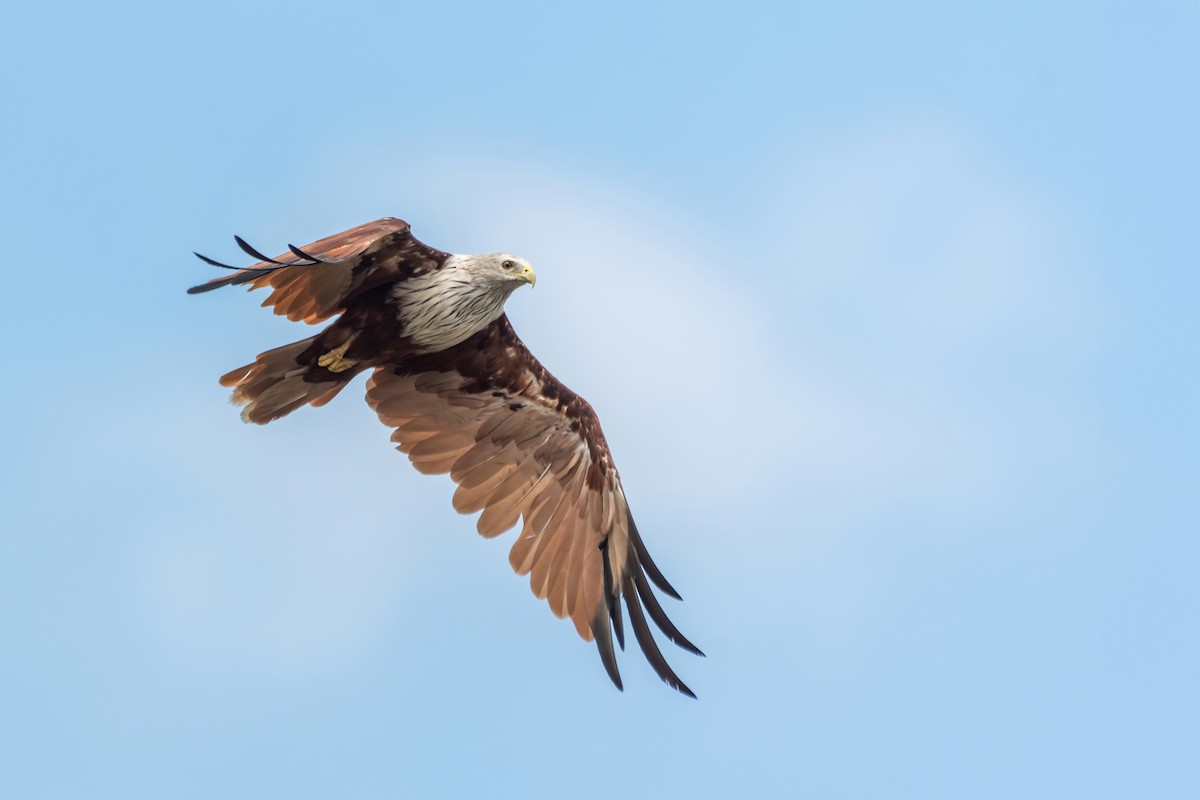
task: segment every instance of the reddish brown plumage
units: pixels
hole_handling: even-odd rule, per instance
[[[334,323],[314,337],[261,354],[255,362],[222,376],[221,383],[234,388],[234,401],[245,405],[244,419],[263,424],[306,404],[324,405],[358,373],[371,369],[366,398],[418,471],[449,474],[458,485],[453,506],[462,513],[482,512],[476,524],[480,534],[492,538],[523,520],[522,530],[510,550],[510,563],[519,574],[529,574],[531,588],[560,618],[569,617],[584,640],[595,640],[610,679],[621,687],[611,635],[624,647],[621,604],[623,598],[638,642],[660,678],[683,693],[692,694],[668,666],[647,627],[646,613],[675,644],[699,654],[671,623],[651,591],[650,582],[678,598],[649,557],[637,531],[597,416],[589,404],[552,376],[525,347],[504,315],[459,344],[433,353],[417,353],[396,311],[395,285],[408,278],[444,268],[449,255],[417,242],[404,221],[389,218],[369,223],[193,288],[192,293],[239,283],[272,290],[264,304],[295,321],[316,322],[340,315]],[[317,363],[319,358],[344,345],[349,367],[336,372]]]

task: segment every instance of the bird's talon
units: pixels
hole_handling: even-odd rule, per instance
[[[317,365],[323,367],[334,373],[341,373],[355,366],[358,362],[357,360],[345,359],[343,357],[349,346],[350,342],[347,343],[326,353],[318,358]]]

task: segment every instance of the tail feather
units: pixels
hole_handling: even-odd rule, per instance
[[[334,373],[317,365],[316,360],[324,349],[320,341],[323,335],[318,335],[262,353],[252,363],[228,372],[220,378],[221,385],[233,388],[231,402],[245,406],[241,415],[244,421],[263,425],[284,416],[306,404],[320,406],[326,404],[359,373],[370,366],[364,363],[344,372]]]

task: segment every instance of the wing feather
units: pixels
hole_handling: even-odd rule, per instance
[[[580,549],[582,540],[586,537],[586,532],[579,530],[581,519],[577,508],[572,507],[569,513],[562,523],[562,541],[549,568],[549,574],[547,586],[547,599],[554,614],[560,619],[569,616],[570,609],[567,597],[568,591],[568,570],[573,554]]]
[[[477,529],[481,535],[490,538],[498,535],[512,528],[529,506],[535,489],[545,478],[549,468],[537,473],[531,459],[526,459],[516,473],[498,489],[477,521]]]
[[[586,628],[588,621],[588,615],[582,612],[584,607],[581,601],[582,588],[586,575],[586,557],[589,551],[596,550],[590,544],[590,540],[586,509],[582,509],[576,521],[576,538],[564,570],[567,613],[575,623],[578,630],[581,625]]]
[[[539,546],[535,554],[530,572],[530,583],[533,594],[539,599],[548,599],[552,566],[566,542],[563,508],[559,506],[553,524],[547,526],[538,537]],[[552,610],[557,616],[561,616],[552,606]]]
[[[456,511],[466,514],[482,511],[486,507],[496,490],[516,469],[516,465],[492,461],[479,467],[464,478],[451,501]]]
[[[622,687],[613,641],[624,647],[622,602],[626,606],[639,646],[658,676],[681,693],[694,696],[670,668],[650,633],[647,615],[670,641],[693,653],[701,652],[673,625],[650,588],[652,583],[668,594],[676,594],[650,559],[634,522],[592,407],[552,377],[524,347],[504,316],[489,328],[455,347],[377,368],[368,385],[368,402],[394,431],[392,438],[421,472],[448,472],[458,485],[452,505],[462,513],[480,512],[476,526],[481,535],[492,538],[523,522],[508,554],[514,572],[529,576],[531,591],[560,618],[570,618],[581,639],[594,641],[605,669],[615,686]]]
[[[681,681],[668,664],[654,640],[642,611],[636,588],[632,585],[633,575],[626,575],[625,586],[623,593],[629,613],[630,621],[637,641],[647,659],[660,679],[678,691],[695,699],[694,693]]]
[[[188,293],[201,293],[229,285],[248,285],[248,289],[268,288],[272,290],[262,305],[291,320],[316,323],[342,312],[347,302],[368,289],[441,267],[449,255],[427,246],[413,238],[409,224],[395,218],[383,218],[316,241],[302,249],[289,245],[289,253],[273,258],[267,257],[239,237],[235,237],[238,246],[251,257],[259,259],[258,263],[191,288]],[[224,264],[197,254],[204,262],[225,268]],[[303,252],[307,262],[294,260]]]
[[[586,641],[593,641],[592,624],[596,617],[597,605],[605,606],[605,584],[603,575],[604,565],[601,551],[590,539],[584,542],[583,553],[580,559],[580,568],[577,578],[575,609],[571,617],[580,636]],[[604,618],[608,621],[608,609],[604,608]],[[590,532],[591,528],[587,526],[584,516],[584,529]]]
[[[478,442],[472,450],[462,456],[451,469],[451,478],[458,483],[468,483],[468,476],[480,467],[492,463],[510,449],[509,444],[501,445],[488,441]]]

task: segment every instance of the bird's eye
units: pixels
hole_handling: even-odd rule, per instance
[[[510,270],[514,268],[514,263],[510,260],[504,260],[502,263],[502,267],[507,270]]]

